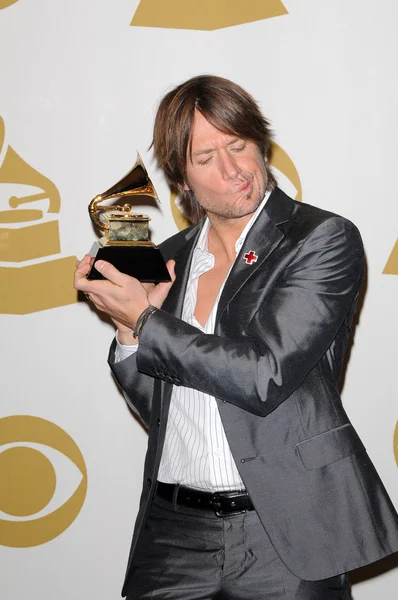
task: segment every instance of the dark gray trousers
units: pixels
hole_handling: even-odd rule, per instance
[[[348,580],[345,574],[318,581],[303,581],[294,576],[281,562],[259,520],[255,511],[220,518],[209,512],[174,505],[155,497],[148,519],[143,542],[129,578],[127,600],[274,600],[278,599],[293,600],[350,600]]]

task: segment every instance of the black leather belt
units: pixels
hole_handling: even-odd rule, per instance
[[[213,511],[217,517],[221,517],[234,514],[238,514],[255,509],[246,490],[231,491],[225,491],[212,493],[199,491],[194,489],[161,482],[157,482],[156,496],[157,496],[170,502],[174,502],[178,505],[204,510]]]

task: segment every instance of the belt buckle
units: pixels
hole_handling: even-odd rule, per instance
[[[233,506],[234,502],[234,498],[242,497],[242,492],[227,492],[216,492],[213,494],[212,501],[214,509],[214,512],[217,517],[221,517],[237,515],[246,513],[247,511],[246,509],[242,509],[234,511],[230,510],[227,511],[223,510],[223,499],[231,500],[230,506]]]

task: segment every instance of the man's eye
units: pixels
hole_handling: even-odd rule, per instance
[[[201,161],[200,160],[198,164],[201,165],[205,165],[209,163],[211,159],[211,157],[210,157],[205,160]]]
[[[246,143],[242,144],[241,145],[232,147],[231,150],[234,152],[241,152],[245,149],[246,145]]]

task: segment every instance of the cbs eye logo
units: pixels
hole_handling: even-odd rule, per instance
[[[49,421],[36,417],[23,415],[0,418],[0,529],[0,545],[19,548],[41,545],[57,537],[69,527],[78,515],[83,505],[87,489],[87,471],[83,456],[73,439],[61,428]]]

